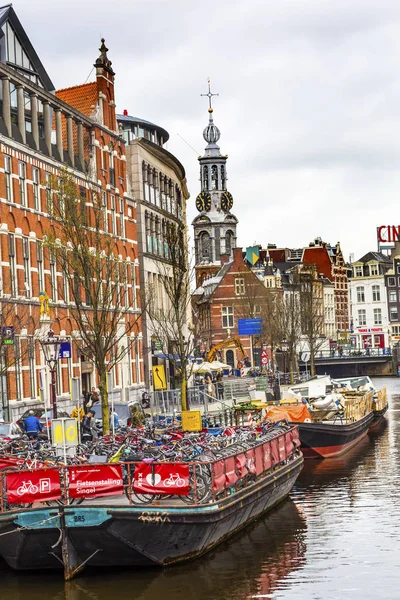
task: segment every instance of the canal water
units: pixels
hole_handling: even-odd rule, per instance
[[[245,600],[263,598],[277,600],[396,600],[400,598],[400,464],[399,460],[400,430],[400,379],[374,379],[378,388],[386,384],[389,394],[390,409],[387,415],[387,426],[373,436],[367,438],[342,458],[307,462],[290,498],[284,504],[208,555],[192,563],[164,570],[93,570],[71,582],[63,583],[60,574],[47,573],[17,574],[5,569],[0,570],[0,598],[10,600],[109,600],[115,598],[126,600]]]

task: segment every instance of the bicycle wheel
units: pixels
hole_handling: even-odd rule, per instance
[[[187,496],[182,495],[181,498],[185,503],[190,504],[195,504],[195,497],[198,503],[206,503],[211,496],[211,488],[207,481],[205,477],[199,473],[196,473],[196,494],[194,488],[194,477],[192,474],[190,477],[190,485],[189,492]]]

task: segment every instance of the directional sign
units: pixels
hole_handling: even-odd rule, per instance
[[[13,345],[14,343],[14,327],[12,326],[2,326],[1,329],[1,338],[2,344],[7,345]]]
[[[255,318],[253,319],[238,319],[238,331],[239,335],[257,335],[261,334],[261,330],[262,320],[261,318]]]
[[[64,342],[63,342],[60,347],[59,356],[60,359],[67,358],[71,358],[71,343],[68,341]]]
[[[152,366],[153,380],[154,391],[155,390],[166,390],[167,388],[165,370],[163,365],[154,365],[156,366]]]

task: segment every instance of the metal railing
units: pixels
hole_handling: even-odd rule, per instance
[[[356,359],[364,359],[374,357],[385,357],[390,358],[392,354],[392,348],[367,348],[363,349],[351,348],[346,348],[339,351],[335,349],[317,352],[315,358],[317,361],[323,359],[341,360]],[[305,364],[302,360],[300,354],[299,361]]]
[[[120,468],[123,484],[123,491],[118,491],[113,495],[107,492],[107,496],[113,497],[125,495],[130,505],[138,505],[144,509],[154,501],[166,500],[161,506],[168,507],[168,500],[172,499],[172,505],[176,507],[176,500],[183,494],[167,492],[161,493],[157,490],[153,493],[141,490],[135,473],[139,466],[148,468],[153,476],[161,469],[169,468],[172,474],[177,465],[184,466],[187,471],[185,486],[189,490],[184,501],[188,504],[205,504],[230,495],[269,475],[277,468],[299,457],[300,442],[298,428],[285,426],[281,433],[271,430],[244,448],[242,443],[240,450],[234,444],[218,450],[218,455],[215,459],[201,460],[201,454],[198,460],[179,462],[154,461],[149,464],[137,461],[108,464]],[[10,504],[8,498],[7,477],[19,474],[26,476],[26,483],[32,485],[29,480],[34,470],[24,469],[18,471],[14,468],[0,471],[0,513],[12,511],[22,511],[32,507],[32,502],[28,505]],[[60,481],[60,498],[51,502],[69,507],[74,501],[69,492],[70,480],[69,473],[71,469],[88,468],[87,463],[79,466],[51,466],[43,473],[58,473]],[[32,508],[41,508],[43,504],[48,505],[48,501],[37,499]],[[95,496],[82,498],[83,503],[93,501],[95,497],[101,497],[101,492]],[[96,465],[92,462],[90,468]]]

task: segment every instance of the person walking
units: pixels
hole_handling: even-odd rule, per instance
[[[37,440],[39,432],[42,432],[42,426],[38,418],[34,415],[34,411],[30,409],[28,417],[25,418],[24,423],[25,432],[30,440]]]
[[[109,419],[110,423],[110,429],[113,430],[114,428],[114,431],[118,429],[120,425],[119,423],[119,419],[117,414],[111,407],[110,409],[110,415]]]
[[[93,424],[92,422],[93,412],[89,409],[85,416],[84,416],[81,424],[82,436],[82,442],[86,442],[94,440],[93,439]]]

